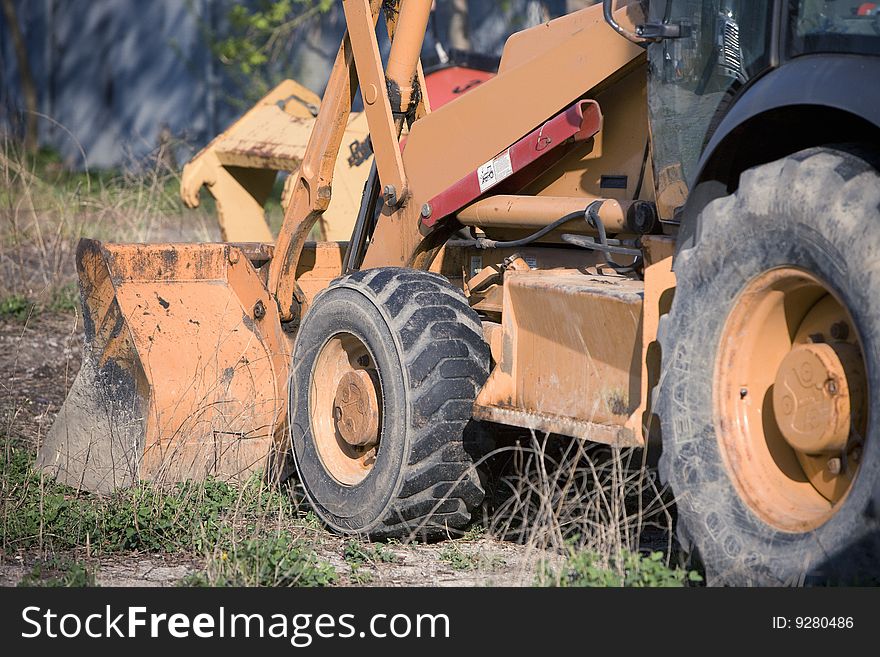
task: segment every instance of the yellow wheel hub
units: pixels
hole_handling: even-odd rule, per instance
[[[334,415],[337,430],[344,440],[351,445],[361,447],[378,443],[379,411],[375,385],[369,373],[365,370],[353,370],[345,373],[340,380],[334,402]]]
[[[838,452],[845,447],[849,437],[851,419],[849,390],[843,366],[834,348],[827,344],[795,345],[781,362],[773,387],[773,407],[777,423],[785,439],[793,449],[810,454],[829,452]]]
[[[715,369],[714,408],[716,431],[724,462],[744,502],[766,522],[782,531],[800,532],[815,528],[831,517],[845,498],[858,469],[868,419],[866,410],[867,388],[863,351],[851,316],[833,291],[821,280],[802,269],[787,267],[770,270],[752,280],[739,296],[723,328]]]
[[[360,338],[350,333],[339,333],[330,338],[321,349],[316,360],[310,383],[309,406],[310,421],[316,450],[327,472],[340,484],[352,486],[366,479],[375,463],[381,436],[381,386],[373,358],[368,348]]]

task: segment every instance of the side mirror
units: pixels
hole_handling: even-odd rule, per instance
[[[691,28],[685,24],[676,24],[652,22],[636,26],[634,33],[627,30],[617,23],[613,16],[613,0],[603,0],[603,13],[605,21],[620,34],[629,40],[640,45],[649,42],[654,42],[666,39],[685,38],[691,35]]]

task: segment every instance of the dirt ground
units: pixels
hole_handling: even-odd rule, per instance
[[[76,314],[39,313],[22,321],[0,318],[0,421],[7,435],[23,438],[36,447],[55,417],[79,368],[82,348],[81,323]]]
[[[486,539],[456,544],[455,549],[466,555],[475,566],[459,571],[441,557],[449,545],[410,545],[385,548],[396,557],[393,563],[369,563],[358,568],[362,581],[352,579],[350,567],[342,557],[344,541],[335,537],[321,540],[316,550],[319,557],[336,568],[341,586],[420,586],[435,587],[458,586],[528,586],[534,582],[536,557],[525,546]],[[174,586],[187,575],[200,569],[204,565],[197,556],[128,553],[97,558],[78,558],[96,572],[96,585],[101,586],[122,586],[143,587]],[[8,557],[0,563],[0,586],[15,586],[30,570],[36,560],[35,555],[25,554]]]
[[[37,449],[41,439],[49,429],[79,368],[81,355],[81,322],[76,314],[41,313],[24,320],[0,318],[0,419],[4,433]],[[471,586],[494,585],[505,586],[528,585],[534,581],[538,554],[521,545],[484,538],[435,544],[393,545],[387,547],[395,556],[393,563],[366,563],[359,571],[367,571],[368,585],[399,586]],[[104,586],[169,586],[203,565],[197,554],[164,555],[131,553],[97,558],[78,553],[70,556],[87,563],[97,571],[97,584]],[[350,567],[343,558],[345,539],[319,530],[312,541],[319,557],[335,566],[342,585],[365,584],[352,580]],[[0,586],[14,586],[32,567],[39,555],[26,553],[0,555]]]

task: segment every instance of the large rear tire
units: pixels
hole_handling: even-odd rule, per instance
[[[380,538],[430,538],[463,529],[485,494],[462,437],[471,419],[473,400],[488,376],[489,350],[483,339],[480,321],[461,293],[440,275],[399,268],[364,270],[340,279],[316,297],[298,332],[294,350],[289,405],[292,452],[299,478],[317,515],[334,530]]]
[[[677,288],[671,310],[661,323],[662,370],[655,409],[661,420],[663,449],[659,470],[675,493],[681,542],[700,556],[710,584],[789,585],[815,581],[861,583],[877,580],[880,573],[880,423],[876,417],[880,404],[880,177],[873,167],[847,148],[816,148],[744,172],[738,192],[709,204],[702,213],[700,241],[676,259]]]

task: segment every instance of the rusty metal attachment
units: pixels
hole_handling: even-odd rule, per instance
[[[272,242],[274,238],[265,217],[264,207],[274,185],[278,172],[295,172],[302,161],[321,101],[317,95],[295,81],[285,79],[184,166],[181,182],[181,197],[188,207],[199,207],[199,191],[205,187],[215,199],[222,240],[235,242]],[[335,162],[336,189],[333,203],[317,227],[321,238],[327,240],[346,240],[350,234],[352,219],[360,204],[361,192],[373,159],[371,152],[353,161],[348,153],[342,153]],[[369,131],[365,115],[356,112],[347,120],[343,142],[347,144],[359,144],[367,139]],[[282,208],[286,208],[289,198],[289,189],[282,194]]]
[[[289,346],[277,318],[277,310],[252,262],[265,255],[264,250],[225,244],[158,245],[108,245],[84,239],[77,250],[86,344],[82,368],[40,452],[39,464],[73,487],[105,492],[143,479],[170,481],[213,475],[236,479],[264,466],[270,454],[276,428],[283,423]],[[261,304],[264,316],[252,319],[252,309]]]
[[[475,402],[475,416],[482,419],[621,446],[640,444],[640,437],[626,424],[639,403],[639,370],[633,366],[641,351],[617,349],[618,340],[632,346],[639,344],[643,286],[640,281],[613,275],[585,275],[575,270],[553,271],[509,271],[505,274],[500,359]],[[593,348],[587,352],[578,346],[589,343]],[[613,327],[613,341],[607,327]]]

